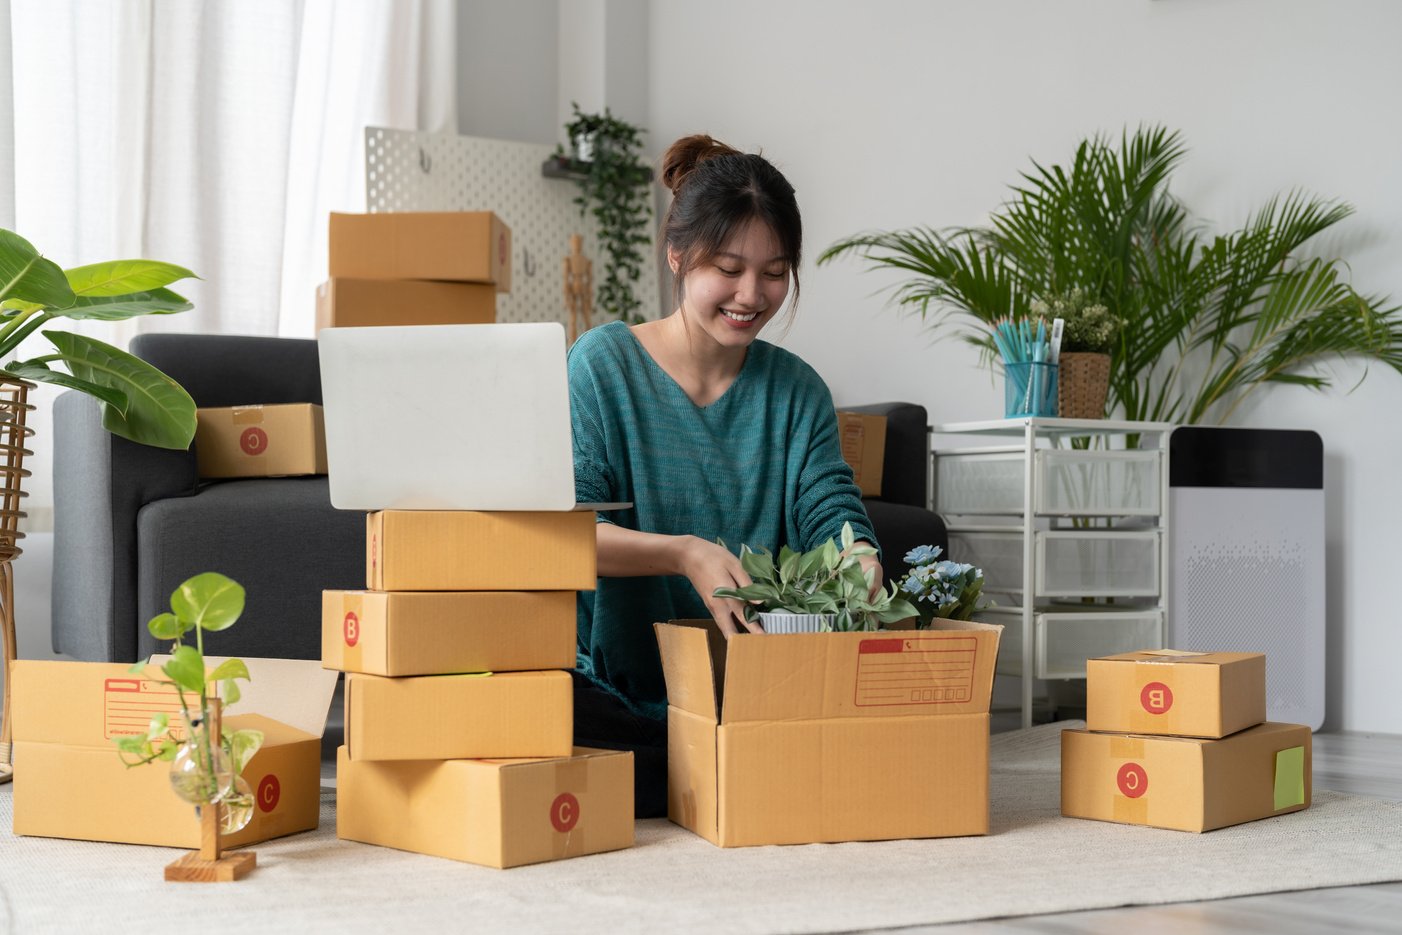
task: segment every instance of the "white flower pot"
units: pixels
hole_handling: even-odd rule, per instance
[[[797,614],[786,612],[762,612],[758,614],[765,632],[769,634],[825,632],[831,630],[835,616],[831,614]]]

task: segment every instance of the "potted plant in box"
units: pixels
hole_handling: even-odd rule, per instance
[[[841,535],[842,549],[832,540],[802,554],[782,545],[777,561],[768,549],[756,551],[742,544],[739,561],[753,582],[746,587],[717,589],[713,596],[745,601],[748,619],[758,617],[766,633],[875,630],[883,623],[890,623],[918,616],[915,606],[898,596],[895,584],[872,595],[873,576],[862,568],[860,558],[877,553],[870,545],[857,545],[850,523],[845,523]]]

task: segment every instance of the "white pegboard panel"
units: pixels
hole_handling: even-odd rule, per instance
[[[564,303],[563,258],[568,254],[570,234],[583,233],[585,255],[592,259],[596,286],[602,275],[602,262],[592,218],[582,218],[573,200],[579,188],[570,180],[542,176],[542,165],[554,151],[547,145],[445,134],[366,127],[366,205],[369,212],[477,210],[492,210],[512,229],[512,292],[498,295],[497,320],[501,322],[563,321],[568,327],[568,315]],[[641,280],[634,286],[645,316],[655,317],[658,282],[654,223],[648,223],[651,242],[644,250]],[[612,319],[595,309],[593,325]]]

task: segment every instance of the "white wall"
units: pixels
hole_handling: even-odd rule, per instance
[[[1200,217],[1235,226],[1270,194],[1297,186],[1352,202],[1359,210],[1333,248],[1347,255],[1357,288],[1402,297],[1402,112],[1396,101],[1402,86],[1402,5],[1388,0],[945,0],[765,0],[658,0],[649,11],[650,139],[658,151],[679,135],[704,130],[737,147],[764,150],[796,184],[807,228],[802,307],[785,344],[817,366],[841,403],[905,398],[925,404],[936,422],[1000,416],[999,389],[971,350],[953,341],[936,342],[871,294],[883,281],[852,260],[817,270],[810,259],[835,240],[863,229],[980,224],[1031,158],[1061,161],[1084,134],[1148,122],[1181,129],[1191,150],[1173,188]],[[1235,419],[1245,425],[1312,428],[1323,436],[1327,453],[1330,727],[1402,733],[1402,710],[1392,690],[1402,638],[1393,588],[1402,503],[1392,484],[1402,453],[1395,406],[1402,401],[1402,375],[1375,365],[1358,391],[1319,395],[1283,386]],[[1340,367],[1339,385],[1352,387],[1361,369]]]

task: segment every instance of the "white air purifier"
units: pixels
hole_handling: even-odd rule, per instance
[[[1325,524],[1322,441],[1315,432],[1186,426],[1175,429],[1169,439],[1170,556],[1167,646],[1187,651],[1258,651],[1266,654],[1267,719],[1321,727],[1325,712]]]

